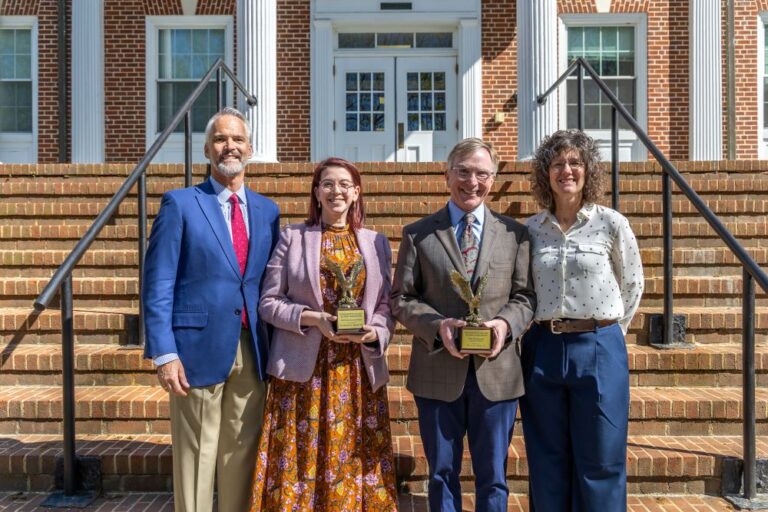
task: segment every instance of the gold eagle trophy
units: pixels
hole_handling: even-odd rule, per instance
[[[479,312],[481,297],[488,280],[487,273],[480,279],[476,292],[473,292],[470,281],[466,279],[457,270],[452,270],[450,276],[452,281],[463,301],[467,304],[469,311],[464,319],[468,325],[459,329],[458,348],[460,352],[468,354],[489,354],[492,350],[492,329],[488,327],[483,327],[479,325],[484,321]]]
[[[326,257],[324,262],[327,268],[331,270],[335,276],[341,292],[337,305],[335,327],[337,333],[344,334],[361,334],[366,332],[363,328],[365,324],[365,313],[363,309],[358,307],[357,303],[353,295],[353,287],[363,266],[363,259],[358,259],[352,266],[347,277],[339,264],[329,258]]]

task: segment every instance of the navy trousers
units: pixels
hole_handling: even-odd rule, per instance
[[[623,334],[617,323],[588,333],[554,334],[535,323],[523,340],[522,359],[527,393],[520,403],[530,479],[530,512],[563,512],[626,511],[626,451],[629,404],[629,377],[626,347]]]
[[[496,402],[487,400],[479,389],[473,364],[470,365],[463,392],[457,400],[450,402],[419,397],[414,397],[418,410],[420,432],[429,467],[428,499],[431,512],[458,512],[462,511],[460,478],[464,436],[467,436],[475,480],[476,512],[506,512],[509,491],[506,482],[507,454],[513,432],[518,403],[516,399]]]

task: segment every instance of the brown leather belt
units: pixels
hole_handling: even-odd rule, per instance
[[[598,328],[606,327],[617,323],[617,320],[576,319],[556,319],[537,322],[542,326],[554,334],[567,333],[577,333],[590,332],[594,331]]]

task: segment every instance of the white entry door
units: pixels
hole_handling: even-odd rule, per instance
[[[444,161],[448,152],[458,139],[456,86],[455,57],[383,57],[357,58],[337,57],[335,61],[334,154],[353,161]]]

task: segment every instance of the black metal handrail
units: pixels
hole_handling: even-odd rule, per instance
[[[744,423],[743,427],[744,447],[744,499],[751,500],[756,497],[756,489],[755,386],[754,328],[755,292],[754,281],[768,293],[768,276],[697,193],[691,187],[682,175],[657,147],[643,129],[586,60],[580,57],[574,60],[552,86],[537,98],[538,104],[544,104],[549,96],[573,73],[577,73],[577,101],[578,105],[577,124],[579,129],[583,129],[584,109],[584,71],[588,74],[612,105],[612,193],[614,209],[618,207],[618,124],[617,113],[621,116],[660,165],[663,171],[662,177],[663,211],[664,314],[663,343],[668,344],[673,342],[672,267],[672,180],[740,262],[743,269],[743,298],[742,302],[743,328],[742,358]]]
[[[74,395],[74,335],[72,327],[72,271],[76,265],[129,194],[138,181],[138,235],[139,289],[141,285],[146,247],[147,210],[146,205],[146,170],[163,145],[184,119],[185,154],[185,186],[190,186],[192,181],[191,110],[196,100],[200,97],[215,75],[216,83],[217,111],[222,109],[223,74],[227,75],[234,85],[243,95],[250,107],[257,105],[257,99],[249,93],[222,59],[218,59],[201,79],[199,83],[173,117],[95,220],[55,272],[34,303],[35,309],[39,311],[46,309],[60,288],[62,316],[63,396],[64,468],[64,495],[69,496],[76,494]],[[144,325],[140,298],[138,335],[139,345],[144,342]]]

